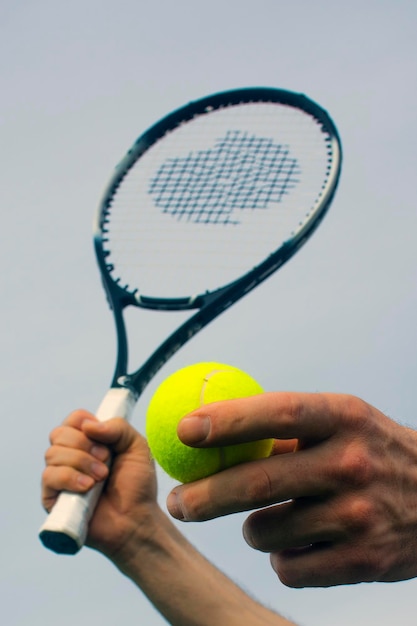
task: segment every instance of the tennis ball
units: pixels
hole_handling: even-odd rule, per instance
[[[203,405],[217,401],[245,397],[262,393],[263,389],[252,377],[235,367],[214,362],[203,362],[186,367],[169,376],[157,389],[148,406],[146,421],[146,434],[152,455],[161,467],[172,477],[183,483],[200,479],[242,462],[268,457],[272,448],[272,440],[263,440],[219,448],[193,448],[182,443],[177,436],[177,425],[184,416]]]

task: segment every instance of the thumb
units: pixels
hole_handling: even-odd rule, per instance
[[[117,454],[125,453],[133,449],[140,449],[147,446],[146,441],[124,418],[113,418],[103,422],[86,419],[81,425],[82,431],[90,438],[102,444],[109,446]]]

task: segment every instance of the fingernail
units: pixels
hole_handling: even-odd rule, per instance
[[[91,449],[91,455],[98,459],[102,461],[104,461],[107,459],[108,451],[104,446],[94,445]]]
[[[96,428],[102,429],[104,425],[104,422],[102,422],[90,419],[86,418],[88,419],[83,420],[81,426],[90,426],[94,425],[95,429]]]
[[[92,419],[87,418],[82,421],[81,426],[85,426],[84,425],[88,426],[94,424],[95,424],[99,423]]]
[[[87,488],[92,487],[94,483],[94,479],[84,474],[80,474],[79,476],[78,474],[77,480],[78,484],[83,488]]]
[[[177,493],[174,491],[169,494],[167,498],[167,507],[170,515],[176,519],[182,521],[186,521],[183,513],[182,506],[181,502]]]
[[[98,479],[103,479],[107,474],[107,467],[100,463],[93,463],[91,467],[92,470],[95,475]]]
[[[207,437],[210,431],[210,421],[209,417],[203,416],[199,417],[193,416],[191,417],[186,417],[181,420],[178,425],[178,435],[182,442],[186,444],[195,444],[202,443]]]

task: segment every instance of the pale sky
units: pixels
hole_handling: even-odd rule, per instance
[[[245,369],[268,390],[339,391],[358,395],[401,422],[417,427],[414,391],[417,378],[416,352],[417,268],[415,183],[417,166],[417,43],[417,6],[414,0],[293,1],[257,0],[168,1],[48,0],[3,0],[0,6],[0,99],[2,307],[1,343],[2,451],[0,462],[4,497],[0,517],[0,528],[4,543],[0,568],[0,620],[7,626],[53,626],[135,624],[154,626],[166,623],[144,596],[103,557],[86,549],[75,557],[59,557],[43,549],[36,534],[45,516],[39,502],[39,483],[49,431],[75,407],[96,408],[112,377],[115,346],[113,328],[95,265],[91,235],[93,215],[112,169],[138,135],[167,113],[189,101],[220,90],[249,86],[270,86],[304,92],[328,110],[339,129],[344,149],[344,165],[340,187],[330,212],[312,240],[282,270],[197,336],[165,366],[138,404],[133,423],[143,432],[147,401],[158,382],[183,365],[204,360],[222,361]],[[179,525],[188,538],[211,560],[258,599],[304,626],[392,626],[415,626],[416,581],[391,584],[365,584],[333,589],[289,590],[282,585],[271,570],[267,556],[250,550],[241,536],[242,515],[202,524]],[[174,317],[142,314],[135,336],[138,364],[178,321]],[[162,506],[173,482],[161,474],[160,497]]]

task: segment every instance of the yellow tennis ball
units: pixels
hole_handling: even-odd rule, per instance
[[[177,436],[177,425],[184,416],[203,405],[217,401],[246,397],[262,393],[263,389],[252,377],[235,367],[214,362],[203,362],[186,367],[169,376],[157,389],[151,400],[147,411],[146,424],[146,434],[152,455],[161,467],[172,477],[183,483],[193,481],[213,474],[236,464],[269,456],[273,441],[269,439],[218,448],[194,448],[184,445]]]

